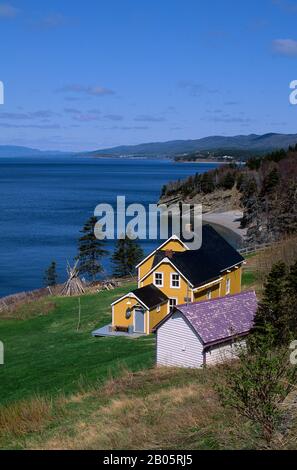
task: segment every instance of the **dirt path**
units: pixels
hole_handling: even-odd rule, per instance
[[[238,235],[243,239],[245,239],[247,231],[244,229],[240,228],[240,223],[243,216],[243,212],[239,210],[233,210],[219,213],[214,212],[210,212],[203,214],[203,221],[216,224],[225,227],[234,232]]]

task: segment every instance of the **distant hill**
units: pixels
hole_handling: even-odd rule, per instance
[[[18,146],[12,146],[0,145],[0,157],[8,157],[6,158],[15,157],[24,157],[50,155],[54,155],[63,154],[63,152],[55,151],[43,151],[36,149],[26,147]]]
[[[240,135],[231,137],[219,136],[212,136],[194,140],[178,140],[163,142],[146,143],[137,145],[120,146],[111,148],[103,149],[97,151],[89,152],[88,155],[99,156],[164,156],[173,157],[177,155],[198,152],[217,152],[221,150],[223,155],[229,151],[234,154],[234,151],[241,152],[246,152],[265,153],[277,149],[286,148],[297,143],[297,134],[283,134],[269,133],[262,135],[253,134],[247,135]]]
[[[262,135],[253,134],[247,135],[240,135],[231,137],[221,136],[211,136],[194,140],[176,140],[165,142],[155,142],[136,145],[126,145],[103,149],[90,152],[76,153],[76,155],[84,155],[98,157],[131,157],[135,156],[150,157],[174,157],[178,155],[191,154],[196,152],[211,153],[215,156],[222,155],[231,155],[241,157],[245,159],[249,157],[253,154],[262,154],[281,148],[287,149],[291,145],[297,144],[297,134],[283,134],[269,133]],[[34,156],[66,154],[66,152],[52,151],[42,151],[38,149],[19,146],[0,146],[0,157],[27,157]]]

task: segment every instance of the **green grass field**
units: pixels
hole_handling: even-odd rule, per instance
[[[81,298],[81,328],[77,332],[78,314],[78,298],[56,298],[34,302],[33,307],[23,306],[14,315],[17,319],[0,319],[0,340],[5,344],[5,365],[0,367],[0,400],[1,404],[27,398],[36,394],[41,395],[53,396],[62,393],[67,394],[89,386],[98,381],[103,381],[125,367],[133,371],[152,366],[154,357],[154,340],[151,336],[137,339],[117,338],[92,338],[91,331],[112,321],[110,304],[114,299],[135,287],[130,284],[113,291],[106,291],[93,295],[86,295]],[[51,303],[49,309],[47,303]]]
[[[111,318],[111,311],[110,304],[117,298],[135,287],[132,283],[112,291],[106,291],[93,295],[81,296],[81,327],[77,332],[78,316],[78,298],[63,298],[43,299],[30,304],[24,305],[13,313],[13,318],[0,319],[0,340],[5,344],[5,365],[0,367],[0,403],[3,404],[37,395],[45,395],[50,396],[63,393],[67,394],[92,385],[96,382],[101,382],[114,375],[124,368],[134,371],[152,366],[154,362],[154,338],[150,336],[137,339],[117,338],[94,338],[90,335],[93,330],[110,322]],[[243,276],[243,287],[248,288],[255,279],[246,272]]]
[[[255,272],[251,271],[244,271],[242,277],[242,283],[243,287],[248,288],[254,285],[257,281],[257,277]]]
[[[136,287],[130,284],[115,290],[81,297],[82,318],[81,327],[77,332],[78,312],[78,298],[47,298],[24,305],[5,317],[0,318],[0,339],[5,343],[5,365],[0,367],[0,449],[231,449],[257,448],[262,445],[258,436],[252,433],[248,422],[232,411],[221,407],[214,386],[223,379],[221,367],[200,370],[153,368],[155,352],[155,340],[151,335],[137,339],[119,338],[92,338],[91,331],[111,321],[111,301]],[[248,289],[255,280],[247,271],[243,276],[243,288]]]

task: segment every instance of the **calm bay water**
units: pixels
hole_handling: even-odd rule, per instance
[[[104,202],[114,205],[117,195],[125,195],[128,203],[136,202],[145,204],[156,203],[160,195],[161,187],[169,181],[184,178],[196,172],[204,172],[216,165],[210,164],[175,163],[167,160],[123,159],[97,159],[81,157],[50,157],[37,158],[0,158],[0,185],[1,189],[0,208],[0,297],[16,292],[38,288],[42,286],[44,271],[53,259],[58,263],[59,282],[65,281],[67,259],[71,262],[76,254],[79,231],[85,222],[92,214],[97,204]],[[155,248],[156,242],[143,242],[143,249],[147,253]],[[107,275],[110,271],[110,263],[107,258],[104,262]],[[114,246],[108,241],[107,247],[111,252]]]

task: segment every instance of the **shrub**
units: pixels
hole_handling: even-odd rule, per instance
[[[233,408],[243,417],[248,419],[260,432],[261,437],[269,444],[275,431],[281,422],[282,412],[280,405],[295,385],[297,368],[289,364],[289,356],[287,348],[274,348],[274,334],[271,329],[267,329],[265,335],[254,335],[250,337],[248,349],[241,348],[238,354],[239,358],[239,363],[238,367],[226,366],[225,373],[225,384],[217,387],[220,399],[224,406]]]

